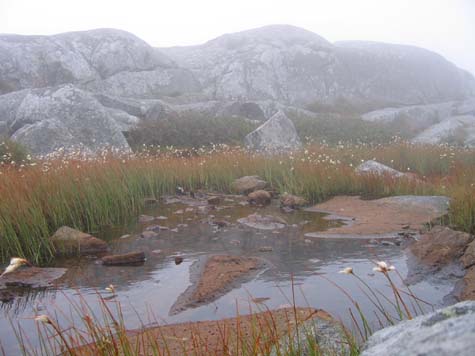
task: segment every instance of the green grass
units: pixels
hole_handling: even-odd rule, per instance
[[[0,258],[4,263],[10,256],[24,256],[36,263],[47,262],[54,254],[48,238],[58,227],[65,225],[91,232],[104,225],[120,223],[125,219],[138,214],[142,208],[146,197],[157,197],[174,192],[177,184],[189,190],[203,190],[229,192],[233,180],[243,175],[259,175],[270,183],[272,187],[282,193],[286,192],[302,195],[313,203],[320,202],[333,196],[345,194],[372,197],[406,194],[418,194],[425,195],[442,194],[450,196],[453,200],[448,221],[457,228],[471,232],[475,232],[475,155],[473,150],[456,149],[448,147],[419,147],[398,143],[385,146],[356,145],[310,146],[299,152],[271,156],[252,153],[239,148],[224,146],[197,149],[177,150],[172,148],[143,150],[140,154],[117,156],[105,154],[95,158],[61,157],[47,161],[30,162],[26,160],[13,165],[5,163],[0,170]],[[420,180],[358,175],[353,170],[362,160],[374,159],[400,170],[416,174]]]

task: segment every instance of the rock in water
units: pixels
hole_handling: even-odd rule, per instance
[[[108,246],[106,242],[90,235],[66,226],[63,226],[57,230],[50,240],[55,248],[58,255],[82,255],[107,252]]]
[[[371,336],[367,342],[361,356],[378,356],[382,355],[389,356],[435,355],[440,356],[450,355],[465,356],[471,356],[475,354],[475,302],[467,301],[442,309],[428,315],[418,317],[412,320],[402,322],[396,325],[382,329]]]
[[[296,149],[301,148],[302,144],[292,121],[287,117],[283,111],[280,110],[263,124],[245,137],[246,146],[258,150],[271,151],[289,149]]]
[[[249,203],[262,206],[270,204],[272,196],[271,195],[268,191],[262,190],[258,190],[253,192],[252,192],[248,195],[248,199]]]
[[[438,269],[452,263],[457,263],[459,258],[463,256],[468,245],[473,241],[474,237],[467,233],[453,230],[447,227],[441,226],[437,226],[421,236],[419,240],[410,245],[409,250],[424,264],[435,269]]]
[[[145,260],[145,252],[132,252],[125,254],[115,255],[103,256],[102,261],[103,265],[109,266],[126,265],[133,265],[142,264]]]

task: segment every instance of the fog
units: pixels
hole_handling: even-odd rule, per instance
[[[290,24],[308,29],[331,41],[346,40],[369,40],[416,45],[438,52],[459,66],[475,74],[475,1],[469,0],[358,0],[307,1],[303,0],[284,1],[266,0],[216,1],[212,0],[190,1],[179,0],[167,1],[82,0],[78,1],[52,0],[0,0],[0,33],[37,34],[47,34],[104,27],[119,28],[133,33],[155,46],[167,46],[199,44],[223,34],[271,24]]]

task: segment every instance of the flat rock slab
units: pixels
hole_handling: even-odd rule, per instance
[[[357,196],[339,196],[305,210],[307,211],[320,212],[331,214],[326,219],[341,219],[345,224],[339,227],[332,228],[322,233],[317,232],[305,234],[309,237],[334,238],[345,238],[356,237],[373,238],[378,235],[384,236],[384,238],[393,237],[404,228],[414,231],[420,230],[425,224],[446,214],[449,206],[449,198],[441,196],[398,196],[372,200],[364,200]]]
[[[48,268],[26,267],[0,277],[0,289],[11,287],[20,287],[43,288],[51,286],[53,282],[63,276],[67,270],[66,268]]]
[[[283,308],[270,311],[213,321],[204,321],[183,323],[153,327],[143,330],[134,330],[127,333],[131,345],[138,345],[138,354],[147,355],[156,353],[156,348],[170,356],[193,355],[227,355],[231,349],[234,356],[249,355],[249,350],[256,346],[260,354],[270,354],[276,343],[282,344],[299,326],[312,320],[325,322],[331,318],[327,312],[310,308]],[[78,354],[84,356],[95,355],[99,352],[95,343],[75,349]],[[238,345],[235,340],[239,340]]]
[[[192,285],[186,289],[184,293],[180,295],[170,310],[170,315],[174,315],[186,309],[200,306],[206,304],[218,298],[234,288],[238,287],[241,283],[253,277],[265,264],[264,260],[253,257],[248,257],[224,255],[217,255],[209,257],[207,256],[201,258],[194,263],[190,268],[191,279]]]

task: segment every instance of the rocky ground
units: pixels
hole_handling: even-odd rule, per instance
[[[366,200],[356,196],[338,196],[306,210],[329,213],[328,219],[343,219],[344,226],[332,228],[322,233],[308,233],[308,237],[348,238],[353,237],[358,238],[384,238],[397,237],[399,233],[419,232],[426,224],[446,214],[449,204],[448,198],[439,196],[430,197],[414,196],[402,196],[385,198],[373,200]]]

